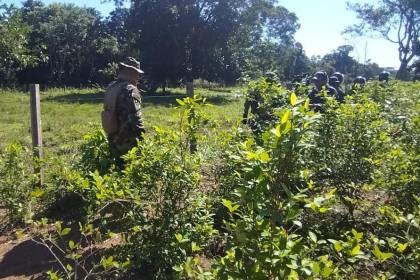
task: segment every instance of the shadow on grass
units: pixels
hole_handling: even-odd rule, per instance
[[[104,97],[104,92],[93,93],[89,94],[82,94],[75,92],[67,94],[47,97],[41,100],[47,102],[53,102],[73,104],[102,104]],[[175,93],[168,91],[165,93],[144,93],[142,97],[142,101],[144,105],[153,105],[170,106],[177,105],[176,99],[181,99],[186,97],[186,94]],[[206,97],[208,103],[215,105],[221,105],[230,103],[236,100],[229,94],[225,94],[221,95],[217,95],[211,96]]]

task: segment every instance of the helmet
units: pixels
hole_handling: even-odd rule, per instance
[[[340,82],[337,76],[331,76],[329,79],[329,81],[330,85],[335,86],[341,85],[340,84]]]
[[[344,82],[344,76],[345,78],[344,74],[343,74],[340,72],[336,72],[331,76],[333,77],[337,77],[338,80],[340,84]]]
[[[379,81],[388,81],[390,76],[390,73],[387,71],[382,71],[379,76]]]
[[[354,80],[354,84],[358,84],[362,85],[366,84],[367,81],[365,77],[361,76],[359,76]]]
[[[327,83],[328,81],[328,76],[326,72],[322,71],[319,71],[315,73],[313,77],[313,80],[318,80],[322,82],[323,83]]]

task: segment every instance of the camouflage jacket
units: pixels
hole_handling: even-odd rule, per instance
[[[115,148],[122,151],[127,151],[136,144],[136,139],[141,138],[141,134],[145,132],[141,115],[141,97],[139,91],[136,86],[133,85],[126,81],[121,80],[117,80],[116,83],[122,83],[121,90],[116,102],[116,112],[119,130],[116,133],[109,135],[110,140]]]

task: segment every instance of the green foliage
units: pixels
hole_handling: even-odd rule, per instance
[[[16,143],[8,145],[4,153],[0,155],[0,204],[6,209],[6,217],[8,217],[10,223],[18,223],[23,222],[25,218],[29,218],[30,212],[31,210],[29,206],[32,199],[36,198],[42,190],[34,189],[33,186],[36,178],[33,174],[30,165],[28,165],[27,159],[30,154],[20,145]]]
[[[116,37],[110,34],[98,11],[91,8],[79,7],[72,4],[66,4],[56,3],[45,6],[41,3],[26,3],[22,9],[25,25],[32,27],[28,32],[30,49],[36,51],[39,62],[36,67],[27,67],[20,74],[20,79],[27,82],[49,83],[55,85],[75,85],[97,83],[110,83],[110,72],[113,68],[111,63],[116,59],[119,52],[119,45]]]
[[[179,104],[181,109],[183,110],[181,118],[181,123],[180,125],[181,129],[181,133],[185,135],[186,141],[181,141],[181,145],[184,142],[190,147],[191,152],[197,152],[197,142],[198,130],[202,125],[207,123],[208,119],[206,115],[202,110],[204,106],[208,105],[205,98],[198,96],[200,95],[195,95],[192,97],[188,97],[181,100],[177,98],[177,103]]]
[[[1,60],[0,72],[1,86],[9,86],[16,78],[16,74],[18,71],[35,65],[37,61],[33,52],[28,45],[29,38],[28,38],[32,28],[24,22],[22,18],[22,14],[17,10],[11,7],[0,5],[0,62]]]
[[[259,135],[246,139],[239,145],[233,144],[221,182],[222,194],[220,201],[224,208],[222,233],[223,251],[216,256],[207,255],[207,262],[212,266],[204,265],[202,256],[192,253],[182,266],[181,275],[183,279],[322,279],[326,278],[349,279],[366,275],[373,279],[386,279],[394,277],[408,279],[418,277],[418,249],[409,250],[410,246],[418,244],[418,238],[414,237],[418,232],[418,197],[414,193],[418,184],[416,159],[403,153],[394,153],[392,147],[401,142],[405,150],[416,146],[405,142],[406,132],[417,138],[418,132],[404,130],[411,125],[404,123],[400,138],[390,141],[394,126],[392,114],[381,108],[386,104],[395,112],[403,91],[411,86],[399,84],[399,90],[385,90],[396,103],[377,103],[370,98],[375,96],[374,86],[347,100],[346,104],[340,105],[329,99],[325,112],[320,115],[309,111],[309,105],[293,93],[287,98],[288,102],[280,107],[270,107],[269,101],[263,103],[274,118],[266,123],[266,129]],[[407,120],[416,122],[411,110],[419,103],[404,107]],[[270,100],[269,95],[279,96],[275,87],[265,91],[266,100]],[[416,100],[411,92],[405,99]],[[394,161],[389,153],[398,157]],[[394,188],[398,188],[401,192],[396,193]],[[377,197],[371,202],[370,196]],[[351,219],[345,218],[349,212]],[[397,173],[390,170],[396,167]]]
[[[353,217],[354,211],[357,203],[357,199],[362,195],[363,190],[371,181],[372,174],[375,167],[375,162],[379,156],[386,148],[390,140],[384,124],[383,117],[377,104],[369,100],[368,96],[362,94],[351,97],[355,102],[337,106],[334,100],[330,100],[328,107],[320,119],[314,143],[314,148],[311,152],[311,157],[313,158],[314,168],[317,175],[313,179],[316,184],[322,184],[333,188],[337,188],[339,195],[343,202],[348,208],[349,214]]]
[[[104,131],[97,129],[95,133],[85,135],[84,140],[80,147],[81,152],[80,169],[85,171],[86,174],[97,171],[101,174],[105,173],[110,169],[111,165],[110,154],[109,150],[108,141]]]
[[[420,84],[392,83],[386,86],[374,83],[350,97],[342,105],[328,98],[322,114],[313,112],[303,91],[291,92],[262,80],[250,84],[250,89],[261,91],[263,112],[254,116],[255,123],[261,125],[257,134],[244,127],[219,126],[212,131],[213,117],[203,113],[216,108],[203,106],[203,98],[179,99],[180,119],[176,130],[156,127],[125,156],[126,164],[124,171],[116,171],[109,165],[106,139],[100,130],[87,136],[72,160],[44,162],[48,166],[46,188],[32,192],[24,191],[31,177],[24,175],[30,170],[20,145],[12,145],[1,158],[0,167],[1,180],[0,197],[12,198],[5,205],[15,217],[20,209],[15,200],[28,201],[42,192],[48,193],[53,185],[66,194],[72,194],[82,198],[84,211],[73,219],[63,222],[41,219],[36,225],[55,229],[51,231],[39,230],[43,239],[36,239],[54,252],[59,251],[60,270],[48,272],[51,279],[78,277],[75,272],[93,269],[92,278],[137,279],[139,275],[151,279],[417,279],[419,275],[420,251],[420,216],[418,143],[419,139],[418,98]],[[194,137],[200,140],[197,153],[189,153],[189,140]],[[94,252],[95,257],[89,258],[84,252]],[[23,188],[24,192],[13,192]]]

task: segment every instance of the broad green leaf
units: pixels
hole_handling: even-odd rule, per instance
[[[266,163],[270,161],[271,159],[269,155],[266,151],[263,151],[260,156],[260,159],[262,163]]]
[[[228,208],[229,212],[232,213],[238,209],[239,207],[239,205],[233,205],[231,201],[229,200],[222,199],[224,200],[222,200],[224,205],[224,206]]]
[[[363,237],[363,233],[360,233],[355,230],[356,229],[351,229],[353,230],[351,231],[353,235],[356,239],[356,240],[360,241]]]
[[[303,227],[301,222],[299,221],[293,221],[293,225],[294,224],[300,228],[302,228]]]
[[[281,124],[283,124],[287,122],[289,120],[290,116],[290,110],[287,110],[283,115],[281,119]]]
[[[317,242],[317,238],[316,234],[311,231],[308,232],[308,233],[311,240],[315,243]]]
[[[380,259],[380,262],[383,262],[390,258],[395,254],[391,253],[386,253],[381,251],[377,245],[376,245],[372,252],[379,261]]]
[[[176,99],[176,100],[179,105],[184,106],[185,104],[185,102],[184,101],[180,99]]]
[[[290,103],[293,107],[294,106],[297,104],[297,97],[295,93],[293,92],[291,95],[290,99]]]
[[[308,111],[310,108],[310,104],[309,99],[306,99],[305,103],[304,104],[304,109]]]
[[[283,133],[286,134],[291,130],[292,126],[292,122],[290,120],[288,121],[284,124],[283,125],[284,129],[283,127]]]
[[[401,253],[405,251],[408,245],[408,243],[403,243],[405,244],[399,243],[397,245],[397,251]]]
[[[319,210],[320,213],[324,213],[330,210],[330,208],[323,207],[322,206]]]
[[[336,241],[334,244],[334,249],[338,252],[340,252],[343,248],[340,241]]]
[[[56,230],[59,234],[61,231],[62,225],[60,221],[57,221],[55,224]]]
[[[355,246],[351,251],[351,255],[354,256],[359,254],[360,253],[360,249],[361,249],[359,244]]]
[[[69,234],[71,230],[70,228],[65,228],[61,231],[60,236],[65,236]]]
[[[281,126],[279,125],[277,125],[276,128],[272,129],[271,132],[278,138],[282,137],[281,136]]]
[[[183,236],[180,234],[176,234],[175,236],[178,242],[181,242],[183,240]]]
[[[320,272],[320,266],[318,262],[313,262],[312,265],[312,270],[314,274],[314,275],[318,275]]]
[[[199,246],[194,242],[192,242],[191,247],[193,252],[201,251],[203,249]]]
[[[333,271],[333,269],[329,267],[325,267],[322,271],[322,276],[325,277],[329,277]]]
[[[75,244],[73,240],[70,240],[68,244],[68,245],[71,251],[72,250],[75,248]]]
[[[69,264],[67,264],[66,268],[69,272],[73,271],[73,267]]]

